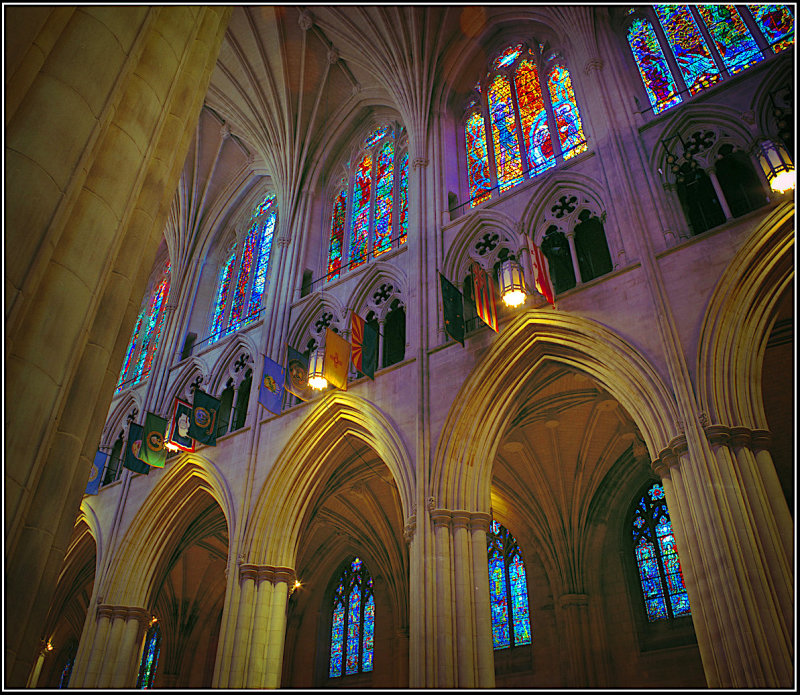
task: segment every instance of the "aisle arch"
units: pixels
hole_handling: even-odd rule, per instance
[[[235,534],[235,505],[232,493],[225,478],[214,463],[197,454],[183,454],[165,470],[162,478],[148,495],[121,540],[117,562],[110,572],[104,591],[106,604],[149,608],[162,563],[167,561],[171,542],[176,539],[176,532],[183,529],[179,522],[192,519],[207,506],[209,497],[218,504],[227,522],[229,539]]]
[[[527,310],[508,325],[462,385],[445,422],[433,459],[431,491],[438,507],[489,512],[492,469],[498,443],[511,417],[514,400],[530,376],[543,362],[553,361],[584,372],[594,379],[623,406],[638,428],[653,461],[677,433],[679,420],[674,397],[650,363],[637,349],[606,327],[591,320],[552,310]]]
[[[251,523],[245,531],[244,554],[249,563],[294,567],[306,509],[317,487],[324,484],[324,476],[319,474],[328,466],[330,454],[345,437],[353,436],[372,447],[388,468],[398,489],[404,518],[408,518],[412,510],[415,484],[413,462],[395,426],[386,414],[366,399],[343,391],[333,391],[323,396],[301,424],[279,455],[256,501]]]
[[[701,328],[696,367],[699,381],[700,407],[712,423],[768,430],[761,389],[754,386],[761,384],[764,354],[772,325],[776,319],[775,308],[794,278],[794,203],[787,202],[776,209],[759,225],[729,263],[710,300]]]

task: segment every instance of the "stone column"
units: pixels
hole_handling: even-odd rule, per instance
[[[470,552],[470,540],[468,527],[470,522],[469,512],[459,510],[452,512],[454,585],[456,625],[457,688],[475,687],[474,641],[475,635],[473,627],[474,620],[472,590],[473,582]]]
[[[726,220],[734,219],[724,194],[723,190],[717,176],[715,168],[711,167],[706,171],[711,181],[725,216]]]
[[[280,683],[285,640],[287,606],[289,594],[289,587],[294,584],[295,576],[294,571],[288,568],[276,568],[274,572],[273,588],[271,594],[271,602],[270,621],[267,645],[266,664],[263,687],[270,688],[278,688]]]
[[[15,63],[24,80],[13,77],[12,112],[6,125],[6,163],[9,180],[24,182],[23,193],[6,200],[7,277],[6,286],[6,387],[19,401],[6,420],[6,591],[13,599],[6,604],[6,686],[22,688],[32,668],[40,638],[116,379],[146,281],[145,267],[152,263],[232,8],[175,6],[153,7],[92,7],[77,8],[24,48],[25,60]],[[6,14],[9,21],[24,27],[40,9],[20,7]],[[44,52],[36,47],[38,38],[48,43]]]
[[[470,522],[473,568],[473,610],[475,618],[476,635],[475,648],[476,653],[477,687],[495,688],[494,650],[489,589],[487,532],[491,519],[490,514],[477,512],[472,514]]]
[[[591,643],[587,613],[589,598],[587,594],[580,592],[563,593],[559,598],[558,604],[563,622],[566,647],[569,659],[570,667],[568,675],[568,684],[573,687],[591,687],[593,683],[592,671],[589,667]]]
[[[452,551],[449,526],[451,517],[449,510],[434,510],[431,514],[435,540],[435,571],[436,605],[435,618],[437,661],[436,686],[441,688],[455,685],[454,638],[454,620],[455,612],[453,600],[452,581],[453,574],[451,564]]]
[[[581,272],[576,249],[574,237],[574,232],[570,230],[566,232],[566,235],[575,272],[575,275],[577,284],[581,284],[582,282]]]
[[[250,655],[248,661],[247,688],[259,687],[265,668],[268,633],[269,614],[271,607],[272,590],[273,586],[272,580],[274,575],[270,568],[262,568],[258,570],[255,600],[255,614],[250,644]]]
[[[39,651],[34,667],[29,677],[26,687],[30,689],[37,687],[38,682],[46,656],[52,647],[48,649],[47,645],[43,644]]]
[[[110,689],[134,688],[136,684],[144,634],[150,621],[150,615],[146,610],[139,608],[129,608],[126,613],[124,629],[117,653],[116,661],[110,682]]]
[[[71,678],[70,687],[91,688],[96,687],[97,680],[106,646],[109,631],[111,624],[113,610],[111,606],[103,606],[97,607],[97,627],[91,649],[88,655],[88,662],[85,676],[80,683],[77,679]]]
[[[257,573],[256,567],[252,565],[242,565],[240,571],[240,579],[241,589],[236,623],[234,631],[234,640],[232,646],[232,652],[231,665],[228,680],[224,687],[233,688],[245,687],[247,674],[246,669],[246,660],[248,653],[254,607],[253,603]]]
[[[714,424],[700,430],[708,440],[689,443],[682,435],[671,441],[667,451],[661,453],[655,470],[668,466],[672,484],[665,489],[690,601],[698,642],[709,687],[725,688],[766,687],[789,687],[793,678],[790,616],[786,602],[791,599],[792,576],[779,530],[782,525],[770,507],[765,505],[753,458],[745,451],[736,452],[736,444],[745,445],[744,433]]]

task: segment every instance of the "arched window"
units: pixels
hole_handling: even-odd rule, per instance
[[[253,210],[240,253],[238,242],[232,245],[220,269],[209,326],[209,342],[213,342],[250,324],[259,318],[262,298],[266,289],[266,281],[272,242],[277,219],[276,197],[270,193]]]
[[[219,438],[228,432],[229,423],[233,406],[233,399],[234,393],[233,378],[228,380],[225,388],[219,398],[220,404],[217,415],[218,419],[216,438]]]
[[[376,257],[404,244],[407,239],[408,217],[408,151],[403,128],[396,123],[376,128],[365,140],[353,160],[354,166],[348,165],[349,173],[341,181],[333,203],[330,221],[326,281],[331,281],[339,277],[343,268],[352,269],[364,264],[370,256]]]
[[[159,624],[155,619],[153,623],[147,631],[136,685],[136,689],[147,689],[151,688],[154,680],[160,651],[161,633]]]
[[[551,225],[546,231],[541,243],[540,247],[548,262],[549,271],[556,295],[576,286],[575,272],[567,238],[563,232],[559,231],[555,225]]]
[[[160,275],[154,283],[150,292],[147,296],[139,315],[128,347],[116,388],[115,395],[128,387],[138,384],[148,376],[158,347],[165,316],[165,309],[170,286],[171,265],[168,259]]]
[[[694,168],[688,163],[683,163],[677,178],[677,194],[685,213],[692,233],[696,235],[724,223],[726,218],[712,182],[708,175],[701,168]]]
[[[405,354],[406,332],[406,318],[405,309],[397,298],[392,303],[384,323],[384,329],[383,368],[401,362],[404,358]]]
[[[788,5],[704,5],[655,5],[651,8],[637,8],[627,28],[627,39],[642,80],[654,114],[658,114],[678,104],[687,96],[693,96],[710,86],[761,62],[766,57],[794,44],[793,14]]]
[[[491,198],[495,189],[501,193],[554,167],[558,158],[566,160],[586,150],[587,145],[569,71],[560,55],[542,56],[540,45],[520,43],[506,48],[496,56],[486,77],[476,84],[465,113],[464,123],[467,180],[471,207],[475,206]]]
[[[120,474],[122,466],[122,455],[124,439],[124,433],[121,431],[112,448],[111,453],[107,462],[105,471],[101,485],[107,485],[117,480]]]
[[[677,549],[662,484],[656,483],[649,487],[637,504],[632,523],[633,546],[647,618],[650,622],[690,615],[688,595],[685,588]]]
[[[525,568],[521,551],[514,537],[501,525],[493,519],[487,536],[490,588],[490,600],[494,650],[530,644],[532,639]]]
[[[750,159],[746,153],[735,149],[731,144],[724,144],[719,151],[719,158],[715,166],[716,174],[732,216],[736,218],[760,207],[768,202],[768,198],[759,178],[754,169]]]
[[[375,603],[373,593],[373,580],[360,558],[356,557],[345,568],[340,577],[333,599],[329,675],[332,678],[373,671],[373,662]]]
[[[597,216],[591,214],[589,210],[583,209],[578,216],[579,221],[574,228],[576,253],[582,282],[586,282],[612,271],[612,262],[605,235],[603,223]]]
[[[58,688],[61,689],[67,688],[71,675],[73,669],[77,646],[73,645],[68,649],[66,662],[60,674]]]
[[[252,369],[248,369],[244,378],[238,388],[237,392],[236,403],[231,430],[232,431],[238,430],[244,426],[246,419],[249,399],[252,381]]]

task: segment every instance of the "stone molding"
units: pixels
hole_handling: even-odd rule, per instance
[[[742,426],[729,426],[717,424],[703,426],[709,445],[715,446],[742,447],[748,447],[754,450],[769,449],[771,442],[771,434],[768,430],[747,428]],[[684,434],[680,434],[671,440],[667,447],[660,452],[657,459],[651,462],[651,466],[654,472],[661,477],[669,474],[669,468],[679,463],[679,459],[688,449],[687,441]]]
[[[589,595],[585,593],[564,593],[559,598],[559,607],[587,606],[589,602]]]
[[[241,564],[239,575],[240,583],[249,579],[259,582],[266,580],[274,584],[282,582],[289,583],[293,583],[296,579],[295,570],[291,568],[278,566],[247,564]]]
[[[150,622],[151,613],[144,608],[136,607],[116,606],[108,604],[98,605],[97,612],[97,618],[98,620],[104,617],[114,620],[120,618],[127,620],[133,619],[138,620],[141,624],[146,625]]]

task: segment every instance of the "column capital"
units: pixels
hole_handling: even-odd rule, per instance
[[[492,515],[485,512],[473,512],[470,521],[470,529],[474,531],[477,530],[487,531],[492,521]]]
[[[604,61],[597,57],[593,57],[588,59],[584,66],[584,71],[586,75],[596,71],[598,72],[603,70],[604,66]]]
[[[435,509],[430,512],[431,521],[435,527],[448,526],[452,515],[450,511],[445,509]]]
[[[456,510],[451,513],[452,519],[452,524],[453,528],[468,528],[470,524],[472,513],[465,510]]]
[[[710,444],[715,445],[727,445],[731,438],[731,431],[727,426],[716,424],[714,425],[710,425],[705,428],[707,438]]]

